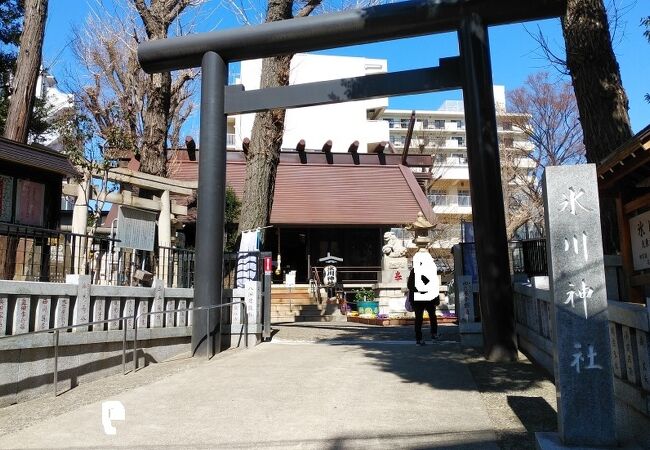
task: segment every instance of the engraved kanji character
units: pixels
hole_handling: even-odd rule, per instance
[[[580,363],[585,360],[581,350],[582,347],[580,343],[576,343],[575,342],[574,347],[578,351],[571,356],[573,356],[573,360],[571,363],[571,367],[575,367],[577,373],[580,373]]]
[[[569,189],[569,194],[568,198],[565,194],[562,194],[563,199],[561,203],[561,207],[560,211],[564,211],[568,207],[571,214],[576,216],[576,206],[578,206],[585,211],[591,211],[591,209],[585,207],[579,202],[579,198],[585,194],[585,190],[581,189],[577,192],[571,186]]]
[[[575,285],[571,282],[569,284],[570,290],[566,292],[567,298],[563,304],[570,304],[573,309],[575,306],[575,299],[578,298],[583,301],[584,308],[585,318],[588,318],[587,305],[587,300],[591,298],[594,292],[594,290],[589,286],[587,286],[584,278],[581,282],[581,288],[578,290],[575,289]]]
[[[584,368],[589,369],[602,369],[602,366],[600,365],[595,364],[595,358],[597,354],[594,350],[594,346],[592,345],[588,345],[588,352],[587,357],[589,361],[588,365]]]
[[[576,256],[579,252],[579,247],[580,247],[579,243],[578,236],[574,234],[570,242],[569,238],[564,237],[564,251],[568,253],[572,247],[573,251]],[[587,235],[583,230],[582,237],[582,250],[584,257],[585,261],[588,261]]]

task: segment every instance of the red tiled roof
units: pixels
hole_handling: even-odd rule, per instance
[[[6,161],[59,174],[65,176],[77,176],[78,172],[65,155],[59,152],[47,148],[43,146],[36,146],[28,145],[8,139],[0,137],[0,160]]]
[[[409,223],[416,219],[418,211],[422,211],[429,220],[433,220],[431,207],[416,180],[412,171],[402,165],[303,164],[281,163],[278,168],[271,219],[271,224],[366,225],[397,225]],[[245,162],[228,161],[227,166],[227,184],[231,185],[241,199],[245,178]],[[176,162],[169,178],[187,181],[198,179],[198,163],[185,160]]]

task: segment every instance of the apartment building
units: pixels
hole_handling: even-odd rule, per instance
[[[435,235],[435,246],[445,250],[461,240],[462,221],[469,222],[472,218],[472,206],[467,159],[467,142],[465,130],[464,108],[462,100],[447,100],[436,110],[415,110],[415,122],[409,152],[431,154],[435,157],[432,169],[432,178],[427,190],[427,196],[440,224]],[[500,145],[512,149],[518,149],[521,156],[516,159],[515,166],[516,170],[528,171],[534,167],[534,163],[525,154],[533,148],[520,128],[512,123],[522,116],[508,113],[506,107],[504,86],[494,86],[495,105],[497,109],[498,132]],[[396,152],[401,152],[404,147],[412,110],[385,109],[380,116],[388,125],[390,143]]]

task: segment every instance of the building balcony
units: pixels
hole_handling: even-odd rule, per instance
[[[228,149],[235,149],[235,141],[236,143],[235,134],[233,133],[227,133],[227,140],[226,144]]]
[[[432,206],[434,213],[439,214],[462,215],[472,215],[471,198],[465,195],[438,195],[434,194],[428,196],[429,201]]]

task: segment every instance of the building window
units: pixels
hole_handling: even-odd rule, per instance
[[[398,146],[404,146],[405,140],[405,136],[390,135],[390,141],[393,145]]]
[[[429,201],[432,206],[447,206],[449,203],[449,197],[445,190],[432,190],[428,196]]]
[[[504,147],[507,148],[513,148],[514,146],[514,139],[512,138],[503,138]]]
[[[438,119],[434,120],[434,128],[437,129],[444,129],[445,127],[445,121],[443,120]]]
[[[456,125],[455,129],[462,129],[464,125],[462,120],[453,120],[449,121],[453,124],[457,124]],[[453,126],[452,128],[454,128]]]
[[[401,128],[408,128],[409,123],[409,119],[406,119],[402,118],[401,121]]]
[[[503,122],[502,127],[504,131],[512,131],[513,127],[512,123],[510,122]]]
[[[467,164],[467,159],[465,154],[463,153],[452,153],[450,158],[452,163],[454,164],[458,164],[462,165],[463,164]]]
[[[451,139],[456,141],[458,147],[464,147],[465,145],[465,138],[460,136],[453,136]]]
[[[436,138],[432,140],[433,147],[434,146],[440,148],[445,147],[445,140],[442,138]]]
[[[427,129],[429,126],[429,120],[427,119],[423,119],[422,124],[423,129]]]
[[[386,118],[388,119],[383,119],[388,122],[389,129],[390,128],[394,128],[394,119],[392,118]]]
[[[458,205],[461,206],[471,206],[471,202],[470,191],[468,190],[458,190]]]

